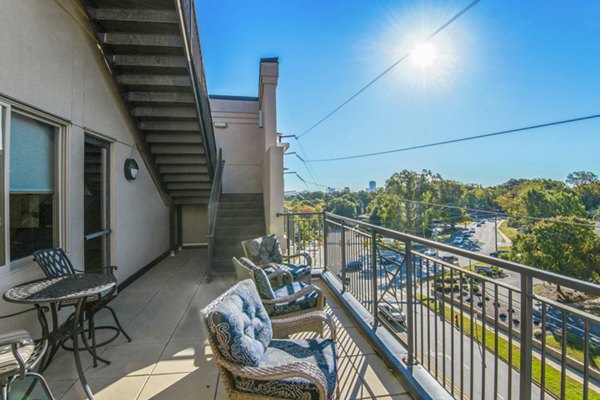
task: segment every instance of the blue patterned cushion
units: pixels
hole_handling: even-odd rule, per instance
[[[248,279],[238,283],[204,309],[203,313],[211,338],[224,358],[235,363],[247,366],[258,366],[263,355],[272,338],[272,326],[268,315],[251,280]]]
[[[274,304],[264,304],[268,314],[273,317],[280,316],[307,309],[316,308],[318,300],[318,292],[312,292],[293,301],[287,303],[272,305]],[[274,290],[275,298],[280,298],[288,296],[299,291],[307,285],[299,282],[294,282],[294,283],[282,286]]]
[[[267,264],[272,262],[279,263],[283,263],[283,256],[277,236],[278,235],[273,234],[265,236],[244,242],[244,245],[246,249],[248,258],[255,263],[259,265]]]
[[[310,279],[311,270],[310,266],[301,264],[277,264],[280,268],[286,271],[289,271],[293,277],[297,281],[304,281],[308,282]]]
[[[260,267],[256,266],[253,262],[243,256],[240,261],[244,266],[252,271],[252,275],[258,292],[262,299],[269,299],[271,300],[275,298],[275,295],[268,277],[265,271]]]
[[[272,340],[259,363],[259,367],[275,367],[301,361],[310,363],[319,367],[326,377],[329,397],[335,390],[337,367],[337,354],[334,340],[326,339],[310,339],[308,340]],[[233,378],[236,390],[284,399],[297,400],[319,399],[319,393],[317,388],[314,384],[303,378],[293,378],[271,381],[265,381],[249,379]]]

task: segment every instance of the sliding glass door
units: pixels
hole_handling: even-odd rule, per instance
[[[97,272],[110,264],[110,205],[109,154],[110,144],[87,135],[85,139],[84,188],[84,235],[85,240],[84,247],[85,272]]]

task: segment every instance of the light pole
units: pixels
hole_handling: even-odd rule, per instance
[[[497,217],[497,213],[494,214],[495,230],[494,229],[495,237],[495,248],[496,254],[498,251],[498,234]]]

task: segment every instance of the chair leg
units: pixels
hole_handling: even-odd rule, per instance
[[[47,397],[47,400],[55,400],[55,399],[50,390],[49,386],[47,382],[43,376],[34,372],[28,372],[27,375],[32,376],[34,376],[41,384],[41,386]]]
[[[8,400],[8,383],[4,384],[3,384],[1,388],[0,397],[1,400]]]
[[[109,306],[105,306],[111,313],[116,324],[120,332],[122,332],[125,337],[127,338],[128,342],[131,342],[132,340],[131,338],[126,332],[121,325],[119,320],[114,310]]]
[[[97,367],[96,350],[96,342],[95,327],[94,314],[90,309],[88,316],[88,320],[89,338],[91,338],[92,344],[92,349],[94,357],[93,358],[93,368]]]

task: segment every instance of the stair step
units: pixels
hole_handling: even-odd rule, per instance
[[[218,212],[219,216],[228,217],[233,217],[237,216],[241,217],[246,216],[254,216],[263,218],[264,214],[264,208],[254,208],[232,209],[225,209],[221,208],[221,204],[220,203]]]
[[[234,202],[228,201],[224,202],[220,200],[219,203],[219,210],[228,210],[247,209],[251,209],[255,210],[264,208],[262,201],[250,202],[246,201],[242,202]]]
[[[222,194],[219,201],[226,202],[263,202],[263,194],[261,193],[253,194],[252,192],[247,194]]]

